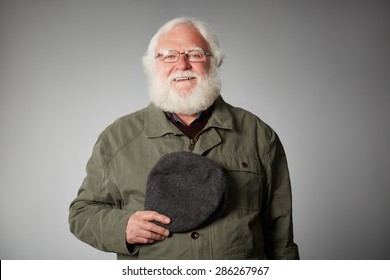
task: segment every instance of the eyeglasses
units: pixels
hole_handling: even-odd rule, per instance
[[[155,58],[159,58],[161,62],[168,63],[174,63],[178,61],[181,54],[185,55],[189,63],[190,62],[205,62],[207,57],[212,55],[211,53],[203,51],[204,50],[189,50],[182,52],[181,52],[174,50],[164,50],[155,57]]]

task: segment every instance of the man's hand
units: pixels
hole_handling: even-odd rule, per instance
[[[169,231],[166,229],[151,222],[152,221],[156,221],[165,224],[169,224],[170,220],[167,216],[160,214],[155,211],[137,211],[130,216],[127,223],[126,232],[126,239],[127,243],[132,244],[140,244],[153,243],[157,241],[163,240],[169,235]]]

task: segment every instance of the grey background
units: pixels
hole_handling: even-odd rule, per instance
[[[78,240],[69,233],[67,218],[69,204],[74,197],[85,175],[85,166],[98,135],[106,126],[120,116],[144,107],[148,102],[146,83],[140,60],[151,37],[160,25],[174,17],[185,15],[199,17],[209,22],[219,35],[226,58],[221,70],[224,99],[230,103],[247,109],[258,115],[278,132],[287,152],[293,186],[295,237],[299,245],[302,259],[390,259],[389,229],[390,213],[389,146],[390,140],[389,125],[390,5],[388,1],[317,1],[313,0],[283,1],[193,1],[174,0],[164,1],[106,1],[0,0],[0,7],[0,220],[0,259],[115,259],[115,254],[100,252]]]

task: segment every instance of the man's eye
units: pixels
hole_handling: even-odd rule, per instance
[[[174,54],[168,54],[170,55],[166,55],[165,54],[164,59],[174,59],[178,56]]]
[[[198,59],[202,58],[202,55],[199,53],[190,53],[189,56],[194,59]]]

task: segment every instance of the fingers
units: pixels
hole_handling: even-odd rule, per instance
[[[169,231],[163,227],[156,225],[151,221],[156,221],[165,224],[170,224],[170,219],[164,215],[154,211],[137,211],[129,217],[126,229],[126,241],[131,244],[142,243],[152,243],[163,240],[169,235]]]
[[[138,215],[142,216],[145,220],[150,221],[155,221],[160,222],[164,224],[169,224],[170,222],[170,221],[169,217],[166,216],[159,213],[155,211],[138,211],[133,214],[134,215]]]

